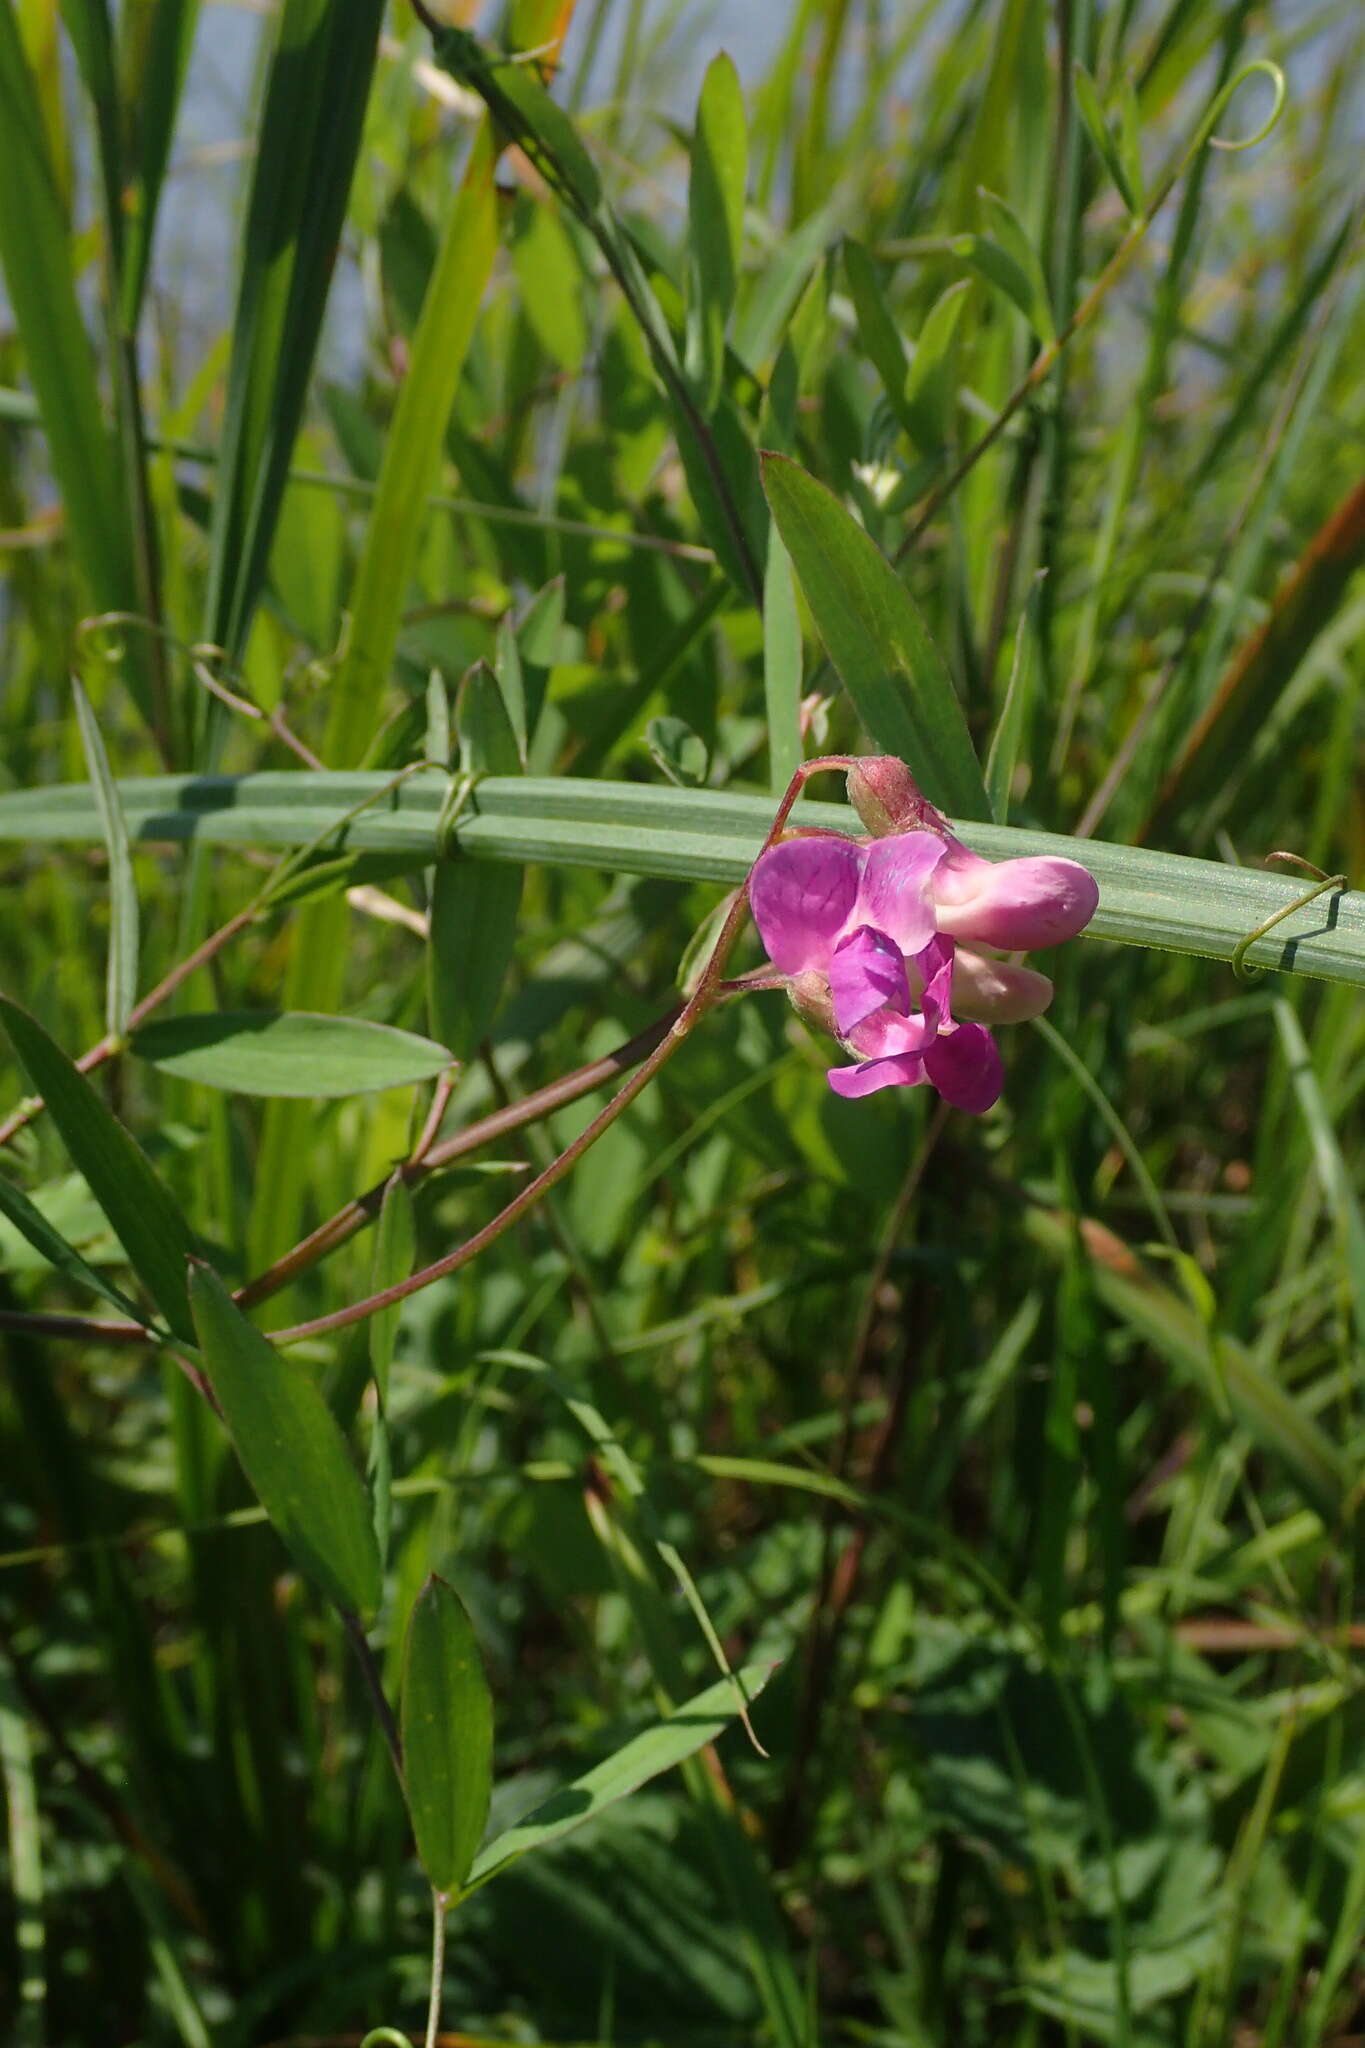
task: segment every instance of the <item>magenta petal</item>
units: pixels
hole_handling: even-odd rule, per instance
[[[876,839],[866,850],[858,907],[859,919],[886,933],[906,956],[921,952],[936,932],[936,917],[930,893],[930,880],[946,852],[945,842],[934,833],[915,831]]]
[[[786,840],[764,853],[755,865],[749,888],[751,909],[766,951],[775,966],[786,975],[828,967],[833,947],[849,923],[857,895],[863,860],[863,851],[848,840],[822,835]]]
[[[878,1010],[888,1007],[904,1015],[909,1010],[909,987],[903,956],[887,934],[863,925],[838,942],[830,961],[828,974],[839,1035],[846,1036],[851,1029]]]
[[[927,1076],[944,1099],[957,1108],[979,1114],[989,1109],[999,1098],[1003,1085],[1003,1071],[999,1053],[991,1034],[982,1024],[967,1023],[937,1037],[922,1058]]]
[[[907,1016],[885,1007],[867,1017],[844,1034],[849,1045],[865,1058],[874,1059],[920,1053],[935,1040],[938,1029],[936,1017],[917,1013]]]
[[[954,844],[931,878],[940,929],[964,940],[971,940],[1008,950],[1027,950],[1054,945],[1075,936],[1088,924],[1098,904],[1098,887],[1090,873],[1077,862],[1054,856],[1035,856],[992,864]]]
[[[891,1086],[914,1086],[925,1079],[925,1064],[919,1055],[911,1053],[880,1059],[869,1060],[850,1067],[829,1069],[827,1077],[831,1088],[845,1099],[855,1099]]]
[[[956,948],[952,940],[936,935],[915,957],[913,963],[918,980],[922,983],[921,1008],[935,1033],[940,1025],[952,1023],[951,992]]]

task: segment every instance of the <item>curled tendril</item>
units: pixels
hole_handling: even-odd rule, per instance
[[[1277,850],[1267,855],[1266,860],[1297,865],[1318,877],[1315,885],[1304,894],[1277,911],[1240,940],[1232,953],[1230,963],[1235,976],[1243,982],[1254,981],[1264,970],[1259,964],[1248,964],[1246,956],[1251,947],[1284,920],[1330,890],[1348,888],[1348,878],[1345,874],[1328,875],[1297,854]]]
[[[1268,58],[1257,58],[1240,69],[1218,95],[1206,115],[1196,135],[1190,154],[1194,154],[1205,145],[1235,154],[1253,148],[1266,139],[1278,123],[1287,94],[1287,80],[1280,66]],[[1273,92],[1272,106],[1262,125],[1251,135],[1238,139],[1222,138],[1214,132],[1233,98],[1248,79],[1259,74],[1270,79]]]
[[[412,2041],[411,2037],[390,2026],[380,2026],[367,2033],[360,2044],[360,2048],[412,2048]]]

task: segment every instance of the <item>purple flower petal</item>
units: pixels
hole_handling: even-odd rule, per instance
[[[866,849],[858,906],[859,919],[886,933],[906,956],[920,952],[934,935],[937,923],[930,888],[931,878],[946,853],[945,841],[931,832],[913,831],[877,839]]]
[[[829,1069],[827,1079],[832,1090],[846,1099],[855,1099],[891,1086],[914,1086],[925,1079],[924,1061],[914,1053],[861,1062],[855,1066]]]
[[[1003,1071],[999,1053],[989,1031],[979,1023],[967,1023],[938,1036],[923,1056],[923,1064],[929,1079],[945,1100],[957,1108],[979,1114],[993,1106],[1003,1090]]]
[[[1075,861],[1053,856],[1038,856],[993,863],[980,858],[955,841],[933,874],[931,885],[939,929],[958,937],[1010,950],[1027,950],[1055,945],[1078,934],[1090,920],[1098,903],[1098,887],[1088,870]]]
[[[916,1013],[907,1017],[886,1007],[867,1017],[844,1034],[848,1044],[865,1058],[874,1059],[920,1053],[935,1040],[938,1028],[935,1017]]]
[[[921,1007],[936,1033],[940,1025],[952,1023],[951,994],[956,949],[952,940],[936,935],[915,957],[913,963],[916,977],[922,985]]]
[[[838,942],[829,964],[829,980],[837,1028],[842,1037],[877,1010],[887,1007],[904,1015],[909,1009],[910,992],[902,952],[885,933],[864,924]]]
[[[766,851],[756,864],[750,883],[750,904],[763,944],[774,965],[784,974],[827,969],[834,946],[849,924],[854,908],[863,862],[863,851],[847,839],[821,835],[793,838]]]

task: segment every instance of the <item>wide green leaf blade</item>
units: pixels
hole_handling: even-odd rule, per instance
[[[27,1011],[0,995],[0,1017],[36,1092],[42,1095],[72,1159],[123,1246],[132,1267],[177,1336],[193,1342],[193,1328],[186,1291],[186,1260],[193,1250],[190,1232],[175,1202],[143,1152],[67,1056]]]
[[[452,1587],[435,1575],[429,1577],[413,1608],[407,1631],[401,1713],[405,1789],[420,1862],[435,1891],[445,1895],[463,1886],[487,1822],[492,1776],[493,1716],[491,1697],[472,1623]]]
[[[301,1565],[341,1609],[365,1621],[378,1607],[383,1577],[366,1495],[343,1436],[314,1378],[302,1363],[276,1350],[242,1313],[214,1270],[196,1259],[189,1271],[189,1291],[204,1367],[245,1472],[277,1532]]]
[[[606,1760],[553,1794],[521,1821],[486,1845],[472,1864],[467,1889],[471,1890],[491,1879],[524,1854],[573,1832],[605,1809],[715,1740],[740,1713],[734,1680],[724,1679],[706,1688],[663,1721],[637,1735]],[[767,1684],[775,1665],[753,1663],[735,1674],[744,1698],[752,1702]]]
[[[445,1047],[411,1032],[363,1019],[298,1012],[237,1011],[188,1014],[142,1026],[131,1035],[130,1050],[143,1060],[179,1078],[226,1091],[266,1097],[339,1098],[432,1080],[452,1062]]]
[[[769,453],[763,457],[764,489],[824,644],[849,693],[861,721],[878,748],[904,759],[930,800],[952,816],[980,819],[989,816],[989,805],[964,716],[947,669],[928,636],[911,596],[872,540],[830,492],[788,458]]]

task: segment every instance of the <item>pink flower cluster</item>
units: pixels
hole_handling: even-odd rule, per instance
[[[1015,951],[1051,946],[1080,933],[1095,911],[1099,892],[1091,874],[1075,861],[1045,855],[992,863],[969,851],[928,804],[916,800],[917,827],[861,843],[826,833],[799,834],[770,848],[755,865],[750,884],[751,907],[763,944],[802,1013],[840,1040],[856,1062],[829,1070],[830,1087],[844,1097],[859,1097],[889,1086],[929,1082],[953,1106],[979,1114],[997,1101],[1004,1080],[999,1053],[987,1024],[1021,1021],[1046,1009],[1053,987],[1043,974],[989,956],[981,947]],[[885,763],[905,779],[902,764]]]

